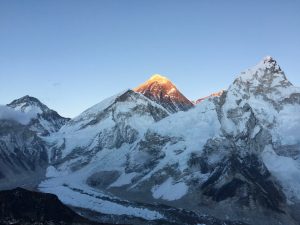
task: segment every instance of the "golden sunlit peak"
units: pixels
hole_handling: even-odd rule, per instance
[[[151,81],[156,81],[160,83],[162,83],[169,82],[168,78],[165,77],[159,74],[155,74],[148,80]]]
[[[137,92],[142,92],[150,88],[151,90],[153,91],[153,89],[151,89],[152,88],[155,86],[155,87],[159,87],[169,91],[171,88],[175,88],[175,87],[172,83],[168,78],[163,76],[159,74],[155,74],[151,76],[149,80],[147,80],[147,81],[136,88],[132,89]]]

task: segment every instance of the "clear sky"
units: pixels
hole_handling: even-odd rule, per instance
[[[89,107],[108,97],[128,88],[133,88],[149,78],[154,72],[168,77],[187,97],[193,100],[228,87],[240,71],[254,65],[267,55],[273,56],[279,63],[292,83],[300,87],[300,0],[294,0],[180,0],[42,0],[0,0],[0,104],[6,104],[12,100],[28,94],[36,97],[49,106],[65,116],[73,117]]]

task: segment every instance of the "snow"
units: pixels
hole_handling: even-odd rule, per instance
[[[15,112],[16,111],[20,111],[28,114],[34,116],[32,117],[36,117],[36,115],[41,113],[43,112],[40,107],[35,105],[31,105],[25,106],[25,103],[20,105],[16,107],[14,107]]]
[[[137,131],[140,136],[142,136],[149,126],[155,122],[151,114],[147,112],[140,114],[132,111],[137,105],[147,107],[149,103],[167,113],[167,111],[157,104],[151,101],[139,93],[135,93],[135,95],[131,95],[131,98],[124,102],[120,101],[116,102],[117,98],[126,92],[122,92],[119,94],[111,97],[88,109],[62,127],[58,133],[53,134],[52,139],[55,140],[64,139],[65,142],[57,141],[57,147],[59,148],[61,144],[65,144],[64,150],[61,157],[65,157],[77,148],[84,148],[89,150],[96,146],[101,139],[103,143],[108,145],[113,141],[115,133],[115,128],[117,125],[126,136],[126,125],[131,128]],[[97,121],[96,123],[92,121]]]
[[[182,137],[188,145],[191,151],[199,150],[205,144],[208,139],[213,137],[219,134],[220,129],[220,125],[215,107],[215,105],[210,100],[205,100],[205,101],[186,112],[179,112],[168,117],[151,126],[150,129],[159,134],[172,137]]]
[[[59,186],[49,187],[41,185],[40,190],[47,193],[51,193],[57,195],[60,200],[66,204],[71,206],[89,209],[98,212],[105,214],[121,215],[125,215],[139,217],[148,220],[154,220],[164,218],[159,212],[149,210],[149,209],[130,206],[126,206],[110,201],[101,199],[102,195],[96,192],[88,191],[84,190],[80,191],[74,188],[73,189],[66,186]]]
[[[256,125],[254,128],[254,129],[251,135],[251,138],[255,138],[255,137],[261,130],[261,128],[260,127]]]
[[[117,94],[107,98],[99,103],[89,108],[83,112],[78,116],[72,119],[69,124],[70,126],[73,125],[74,122],[78,122],[80,121],[87,120],[92,117],[96,115],[100,112],[107,108],[108,107],[114,102],[116,98],[125,93],[128,90],[124,91],[123,91]]]
[[[283,190],[290,200],[291,200],[295,199],[299,201],[300,199],[300,181],[299,177],[300,173],[300,163],[299,159],[295,160],[291,158],[277,155],[273,150],[271,145],[267,145],[262,153],[262,157],[265,164],[274,177],[276,177],[282,186]]]
[[[164,217],[159,213],[145,208],[132,206],[127,204],[123,205],[117,201],[118,199],[109,195],[107,195],[102,192],[98,190],[94,189],[86,184],[86,179],[94,172],[99,168],[99,162],[92,162],[87,166],[78,171],[71,173],[66,172],[66,168],[64,166],[59,169],[49,166],[47,170],[47,179],[42,182],[38,187],[40,191],[47,193],[51,193],[57,195],[60,200],[66,204],[71,206],[84,208],[92,210],[98,212],[106,214],[135,216],[149,220],[160,219]]]
[[[174,183],[173,179],[172,178],[168,178],[165,182],[160,185],[157,185],[155,186],[151,189],[153,197],[156,199],[161,199],[169,201],[172,201],[180,199],[185,195],[187,194],[188,190],[188,186],[183,182]]]
[[[277,121],[277,122],[276,126],[272,132],[274,137],[274,140],[279,142],[284,145],[290,145],[299,144],[300,142],[300,105],[286,105],[278,114],[276,117]]]
[[[127,174],[122,174],[115,182],[110,185],[110,187],[120,187],[131,183],[132,179],[138,174],[136,173],[131,173]]]
[[[192,152],[202,153],[201,152],[208,139],[220,136],[220,125],[214,104],[209,99],[200,104],[186,112],[180,112],[173,114],[158,122],[151,125],[148,131],[163,137],[171,137],[178,141],[174,143],[168,143],[160,150],[165,153],[165,157],[159,161],[155,168],[154,168],[146,174],[144,174],[143,178],[137,181],[131,188],[135,187],[140,183],[151,178],[152,175],[164,168],[174,164],[178,165],[178,169],[182,172],[189,167],[187,163]],[[132,156],[131,160],[133,164],[141,165],[149,160],[149,156],[146,152],[136,151],[129,152]],[[177,150],[183,150],[179,155]]]
[[[46,176],[47,178],[51,178],[56,177],[60,175],[59,171],[53,166],[49,166],[46,171]]]
[[[253,85],[258,85],[259,83],[262,84],[259,80],[259,78],[262,78],[266,69],[268,69],[272,67],[276,69],[277,70],[279,70],[279,66],[277,64],[272,58],[273,57],[265,57],[263,60],[253,67],[245,71],[237,78],[241,80],[241,81],[250,83]],[[274,73],[273,75],[274,77],[278,76],[282,78],[280,79],[285,79],[285,77],[281,74]]]

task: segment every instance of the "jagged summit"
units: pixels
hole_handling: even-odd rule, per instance
[[[281,71],[281,69],[276,60],[271,56],[266,56],[259,62],[261,63],[258,63],[256,67],[259,68],[270,68],[268,69],[272,68],[278,71]]]
[[[259,88],[261,93],[261,91],[268,92],[270,88],[284,88],[292,86],[292,85],[288,80],[285,75],[285,74],[278,64],[276,60],[270,56],[265,56],[259,63],[253,67],[241,73],[234,82],[234,84],[238,84],[238,86],[243,85],[241,86],[246,86],[251,89],[255,88]]]
[[[271,63],[275,62],[276,64],[276,60],[274,60],[272,56],[266,56],[263,58],[263,62],[266,63]]]
[[[50,109],[44,104],[40,102],[37,98],[27,95],[25,96],[20,98],[12,101],[11,103],[7,104],[7,106],[11,107],[16,109],[16,108],[24,112],[28,111],[30,106],[30,110],[31,108],[32,107],[37,107],[41,110],[39,111],[49,111]]]
[[[169,112],[174,113],[180,111],[186,111],[191,108],[193,107],[193,105],[176,87],[169,79],[161,75],[157,74],[155,74],[148,80],[133,90],[142,94],[145,96],[161,105],[169,111]]]

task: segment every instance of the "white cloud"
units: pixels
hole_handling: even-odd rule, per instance
[[[29,115],[25,113],[20,111],[16,111],[13,109],[4,105],[0,105],[0,120],[13,120],[25,125],[29,123],[32,117],[32,116]]]

